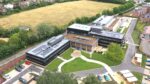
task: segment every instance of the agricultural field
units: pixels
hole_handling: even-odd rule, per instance
[[[85,1],[75,1],[62,3],[58,3],[44,7],[39,8],[27,11],[22,12],[8,16],[1,18],[0,19],[0,26],[4,27],[5,28],[10,28],[12,26],[25,25],[30,26],[34,28],[35,28],[35,26],[41,23],[46,23],[58,26],[61,26],[66,24],[78,17],[86,16],[88,17],[93,16],[101,12],[106,9],[112,9],[114,7],[120,6],[117,4],[107,3],[92,1],[83,0]]]

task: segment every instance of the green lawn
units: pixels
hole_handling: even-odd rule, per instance
[[[110,66],[112,66],[120,64],[120,62],[115,62],[109,59],[100,53],[93,53],[92,58],[93,59],[103,62],[109,65]]]
[[[46,66],[46,69],[52,71],[57,71],[57,69],[59,65],[59,64],[63,61],[57,58],[55,59],[51,62],[51,63]]]
[[[71,57],[71,53],[72,53],[74,49],[70,48],[68,49],[59,56],[61,56],[65,59],[69,59],[73,57]]]
[[[138,81],[137,84],[141,84],[142,82],[143,75],[137,72],[133,72],[134,76],[137,77]]]
[[[90,54],[84,51],[81,51],[81,54],[86,57],[89,58],[90,58]]]
[[[65,73],[78,71],[91,69],[95,68],[99,68],[103,66],[97,64],[86,62],[83,60],[79,58],[76,58],[75,60],[66,64],[62,67],[62,71],[65,72]]]

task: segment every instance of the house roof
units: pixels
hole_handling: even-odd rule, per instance
[[[126,73],[122,75],[126,78],[135,76],[133,74],[129,72],[130,73]]]
[[[135,77],[131,77],[127,78],[127,81],[131,83],[134,82],[138,81],[139,80]]]

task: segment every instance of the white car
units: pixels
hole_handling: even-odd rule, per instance
[[[12,78],[7,74],[5,74],[4,73],[3,78],[8,79]]]

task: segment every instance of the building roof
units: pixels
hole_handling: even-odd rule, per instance
[[[130,73],[130,71],[128,70],[124,70],[120,71],[121,74]]]
[[[113,30],[114,27],[119,21],[118,17],[117,19],[113,20],[113,21],[108,27],[109,30]]]
[[[133,74],[129,72],[130,73],[125,73],[122,75],[126,78],[135,76]]]
[[[108,24],[114,17],[115,16],[108,16],[102,15],[104,16],[101,16],[97,19],[94,21],[93,22],[93,23],[98,24],[103,26],[104,25]]]
[[[141,58],[137,58],[137,62],[141,63],[142,61],[142,59]]]
[[[67,34],[69,35],[64,36],[71,41],[83,44],[90,45],[95,45],[97,41],[97,39],[95,38],[83,36],[72,34]]]
[[[42,43],[38,46],[34,48],[27,52],[29,54],[31,54],[37,57],[42,58],[43,58],[43,59],[47,57],[61,47],[68,42],[70,41],[66,39],[65,39],[63,35],[57,35],[59,36],[55,36],[46,41]]]
[[[124,34],[122,34],[117,32],[113,32],[107,31],[101,30],[103,31],[92,31],[89,33],[93,34],[107,37],[119,39],[123,39],[124,38]]]
[[[81,30],[86,31],[90,31],[91,30],[91,26],[80,24],[75,23],[71,25],[67,28],[72,29]]]
[[[139,80],[135,77],[131,77],[127,78],[127,81],[131,83],[134,82],[138,81]]]
[[[135,57],[143,59],[142,58],[142,54],[137,53],[136,52]]]
[[[144,34],[150,34],[150,26],[146,26],[144,29]]]

